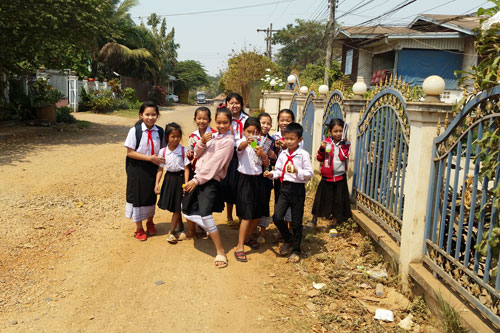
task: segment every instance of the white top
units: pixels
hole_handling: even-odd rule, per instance
[[[249,145],[243,150],[237,150],[238,158],[238,166],[237,170],[241,173],[247,175],[262,175],[262,158],[258,157],[253,148]],[[243,142],[247,140],[244,136],[243,138],[236,141],[236,148]]]
[[[136,151],[136,131],[134,126],[129,131],[127,137],[125,141],[124,146],[144,155],[154,155],[151,152],[150,142],[148,142],[148,136],[147,127],[143,122],[141,125],[142,131],[142,135],[139,146]],[[158,154],[161,144],[157,126],[155,124],[152,129],[152,136],[154,148],[154,154]]]
[[[235,141],[235,145],[237,140],[241,139],[244,137],[243,130],[245,123],[249,116],[242,112],[240,114],[240,118],[238,119],[241,123],[241,126],[239,126],[238,122],[234,117],[232,120],[232,127]]]
[[[287,181],[297,183],[306,183],[313,175],[313,170],[309,153],[299,147],[292,155],[292,161],[287,163],[290,164],[291,162],[297,170],[297,174],[285,172],[284,175],[283,181]],[[276,163],[275,168],[271,173],[273,174],[273,178],[278,179],[282,176],[282,172],[288,159],[288,149],[286,149],[279,156]]]
[[[276,132],[272,135],[273,140],[274,138],[275,140],[276,141],[277,141],[283,138],[282,133],[281,135],[281,130],[280,130]],[[303,139],[302,141],[299,142],[299,148],[302,149],[303,149],[304,143]],[[283,149],[281,149],[278,154],[278,158],[282,151],[284,150]],[[276,142],[275,145],[276,147]]]
[[[192,151],[194,150],[194,147],[199,140],[201,140],[201,136],[198,128],[197,130],[191,133],[188,140],[188,146],[187,148]],[[216,131],[211,129],[210,126],[207,126],[205,133],[211,133],[209,132],[215,133]]]
[[[160,164],[159,167],[163,167],[166,172],[176,172],[183,171],[186,165],[189,165],[190,163],[189,159],[186,156],[187,149],[184,148],[184,159],[182,152],[183,147],[179,144],[172,152],[168,147],[168,145],[160,150],[158,156],[165,158],[165,164]]]

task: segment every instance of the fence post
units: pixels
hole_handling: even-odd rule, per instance
[[[347,136],[348,136],[348,140],[351,144],[347,175],[348,186],[352,191],[354,167],[354,163],[356,154],[357,138],[357,128],[360,117],[360,112],[365,106],[367,100],[344,99],[344,104],[345,118],[344,120],[348,122],[349,126]]]
[[[439,119],[444,120],[446,112],[451,112],[452,104],[433,103],[407,102],[406,107],[410,123],[410,135],[408,151],[407,170],[405,178],[403,220],[401,235],[400,274],[404,289],[409,290],[408,278],[409,264],[422,261],[423,255],[425,220],[432,155],[433,140],[436,135],[436,126]]]
[[[68,101],[71,108],[72,108],[73,112],[77,112],[78,110],[78,101],[79,97],[78,86],[78,76],[74,75],[77,73],[72,73],[73,75],[69,75],[68,78]]]

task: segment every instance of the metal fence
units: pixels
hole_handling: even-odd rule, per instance
[[[434,139],[433,155],[426,219],[426,237],[424,262],[434,271],[499,327],[500,323],[500,275],[498,271],[500,259],[498,240],[499,213],[494,204],[494,200],[500,200],[492,190],[498,186],[500,166],[490,171],[488,176],[481,176],[481,169],[486,160],[492,158],[488,153],[492,149],[500,149],[491,145],[486,152],[482,152],[479,142],[486,134],[500,128],[500,85],[493,89],[476,96],[463,108],[441,135]],[[500,156],[492,156],[499,161]]]
[[[316,96],[314,91],[310,91],[305,101],[303,112],[301,120],[303,128],[303,138],[304,144],[303,148],[311,154],[312,154],[313,144],[314,119],[315,107],[313,100]]]
[[[296,90],[293,95],[290,104],[290,109],[293,113],[296,120],[297,120],[297,114],[298,104],[296,98],[299,94]]]
[[[396,241],[400,242],[403,213],[404,197],[404,183],[407,164],[410,129],[405,100],[400,92],[392,88],[386,88],[380,92],[370,101],[362,115],[357,127],[357,140],[355,164],[353,183],[353,195],[356,199],[358,208],[382,226]]]
[[[345,119],[345,113],[343,103],[343,99],[344,101],[343,95],[341,91],[336,89],[330,95],[328,99],[323,117],[322,130],[322,138],[328,137],[330,135],[328,131],[328,125],[330,121],[334,118]]]

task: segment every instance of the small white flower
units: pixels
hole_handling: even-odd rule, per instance
[[[266,71],[269,72],[272,70],[269,68],[267,68]]]

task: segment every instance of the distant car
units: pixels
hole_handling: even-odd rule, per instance
[[[167,94],[165,98],[167,102],[168,101],[173,102],[178,102],[179,100],[177,95],[173,94]]]

